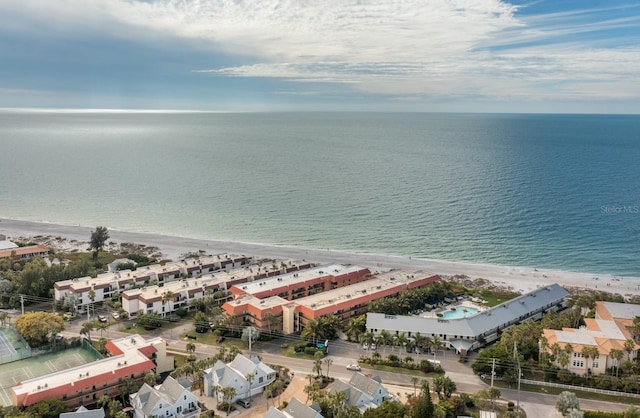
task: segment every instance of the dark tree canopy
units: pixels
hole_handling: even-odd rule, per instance
[[[109,233],[106,227],[98,226],[91,234],[90,244],[90,248],[94,251],[93,255],[94,259],[97,259],[99,251],[103,248],[109,238]]]

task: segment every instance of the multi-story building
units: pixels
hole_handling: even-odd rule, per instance
[[[162,384],[155,387],[152,387],[144,383],[138,392],[130,395],[130,403],[134,409],[134,418],[140,418],[172,417],[179,418],[199,418],[201,411],[198,402],[198,398],[190,391],[190,385],[184,385],[185,382],[178,382],[169,375]]]
[[[369,269],[355,265],[346,265],[330,264],[303,270],[297,271],[247,283],[230,287],[230,292],[237,296],[246,295],[251,295],[259,299],[277,296],[290,301],[297,299],[364,281],[372,277]]]
[[[157,285],[122,291],[122,309],[127,312],[130,318],[135,317],[141,312],[148,313],[154,312],[162,316],[169,314],[180,308],[188,308],[191,301],[202,298],[219,290],[226,290],[226,282],[222,279],[212,275],[207,275],[197,278],[187,278],[172,282],[166,283],[161,287]]]
[[[626,361],[636,358],[640,345],[636,344],[632,331],[634,318],[640,316],[640,305],[598,301],[595,308],[595,318],[584,318],[585,326],[577,329],[573,328],[564,328],[560,330],[544,329],[540,349],[554,355],[554,362],[557,367],[564,368],[577,375],[602,374],[613,367],[618,367]],[[555,350],[561,350],[568,354],[565,358],[566,364],[560,359],[564,356]],[[583,351],[587,347],[598,350],[591,353],[587,350]]]
[[[101,396],[115,397],[119,395],[119,388],[125,380],[132,379],[136,382],[142,381],[145,375],[150,372],[161,373],[173,370],[173,358],[166,353],[166,342],[158,337],[147,340],[138,335],[134,335],[110,341],[105,345],[110,357],[79,366],[55,372],[50,374],[20,382],[11,389],[13,405],[27,407],[43,400],[54,398],[64,401],[71,407],[76,407],[95,404]]]
[[[256,357],[250,359],[239,353],[232,362],[226,364],[218,360],[213,367],[205,371],[204,380],[204,393],[208,396],[215,396],[220,403],[224,400],[222,391],[220,389],[226,387],[231,387],[235,388],[236,394],[229,402],[233,402],[239,399],[245,399],[249,397],[263,392],[265,388],[276,379],[276,372]]]
[[[286,334],[301,331],[310,320],[327,315],[338,315],[343,323],[347,323],[350,319],[366,313],[369,302],[386,297],[395,296],[406,290],[427,286],[439,280],[439,276],[422,271],[412,272],[396,270],[375,276],[369,275],[368,270],[357,266],[348,266],[350,273],[338,277],[347,277],[354,272],[366,274],[367,280],[359,280],[360,274],[349,279],[336,282],[328,280],[318,280],[317,272],[304,271],[284,278],[276,277],[264,282],[260,281],[241,286],[247,293],[237,292],[238,299],[224,303],[223,308],[228,315],[234,315],[239,323],[251,324],[262,331],[281,331]],[[291,296],[309,293],[309,288],[321,289],[329,286],[329,290],[298,297]],[[334,266],[333,273],[340,272],[339,266]],[[299,283],[291,280],[300,277],[303,281]],[[348,285],[349,280],[356,282]],[[326,266],[320,271],[324,273]],[[335,289],[332,283],[336,283]]]
[[[56,282],[54,286],[54,297],[56,301],[62,301],[70,298],[78,312],[84,312],[89,305],[101,302],[125,291],[151,285],[163,286],[180,278],[196,277],[201,274],[210,273],[218,271],[225,271],[241,267],[247,264],[249,260],[246,256],[234,256],[226,254],[189,259],[176,262],[140,267],[134,271],[124,270],[100,274],[96,278],[88,277],[78,278]]]
[[[419,316],[391,315],[380,313],[367,313],[367,329],[376,335],[384,330],[396,335],[402,332],[409,338],[419,332],[422,336],[433,337],[438,336],[444,345],[462,353],[476,349],[498,339],[501,332],[512,326],[528,320],[538,320],[546,313],[563,309],[566,305],[565,297],[569,294],[566,290],[557,284],[540,288],[469,317],[453,319],[435,318],[427,318]]]

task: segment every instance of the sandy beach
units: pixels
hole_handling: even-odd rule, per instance
[[[394,269],[420,270],[433,272],[444,276],[465,275],[472,279],[482,278],[502,287],[512,287],[514,291],[525,292],[548,284],[557,283],[566,287],[584,288],[626,295],[640,295],[640,278],[585,273],[526,267],[504,266],[426,259],[406,258],[375,254],[365,254],[294,247],[214,240],[203,240],[149,233],[137,233],[115,230],[110,230],[110,241],[118,243],[132,243],[158,247],[166,258],[175,260],[187,253],[202,251],[209,254],[221,253],[225,252],[264,258],[306,260],[319,263],[327,263],[356,264],[370,268],[372,272]],[[21,239],[39,236],[60,237],[65,238],[64,246],[86,250],[91,232],[95,227],[24,221],[0,218],[0,234],[6,235],[8,239]]]

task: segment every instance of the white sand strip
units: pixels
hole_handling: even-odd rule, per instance
[[[265,258],[306,260],[322,263],[356,264],[368,267],[373,271],[380,271],[397,268],[429,271],[443,275],[452,275],[463,274],[473,279],[482,278],[493,282],[500,286],[509,286],[518,291],[529,291],[541,286],[556,283],[564,286],[594,289],[627,295],[640,295],[640,278],[576,272],[526,267],[500,266],[485,264],[399,257],[374,254],[361,254],[326,250],[215,240],[206,240],[147,233],[136,233],[114,230],[110,230],[110,241],[121,243],[126,242],[158,247],[167,258],[178,259],[181,254],[202,250],[211,254],[227,252]],[[79,249],[86,250],[91,231],[96,227],[78,226],[13,220],[1,218],[0,223],[0,233],[10,238],[44,236],[62,237],[71,240],[77,240]]]

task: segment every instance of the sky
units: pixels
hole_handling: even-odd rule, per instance
[[[0,108],[149,109],[224,111],[400,111],[586,113],[640,113],[640,3],[636,0],[517,0],[510,2],[493,0],[37,0],[0,0]]]

